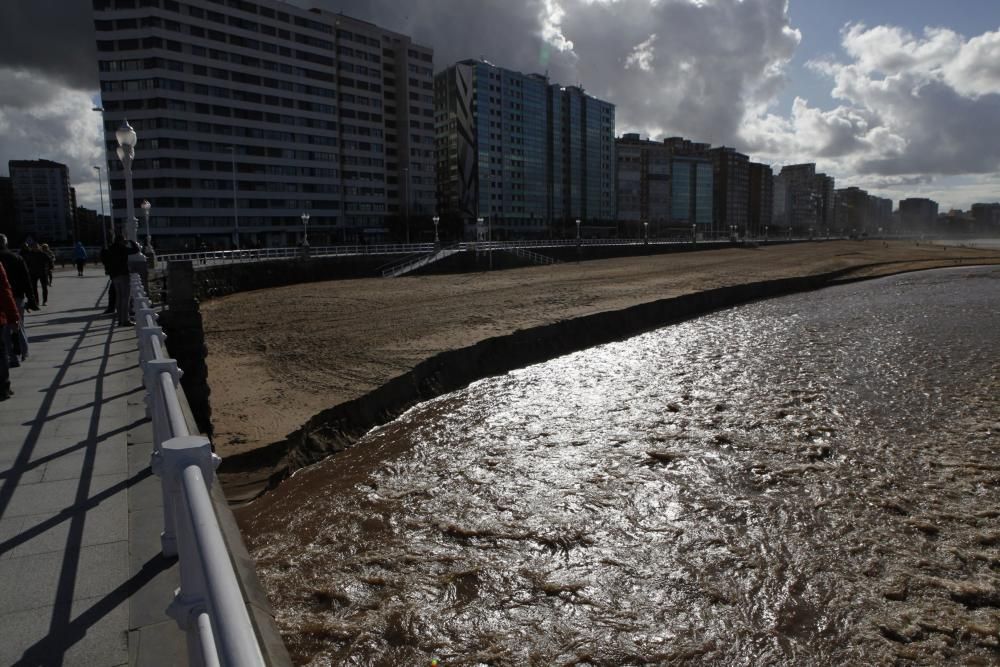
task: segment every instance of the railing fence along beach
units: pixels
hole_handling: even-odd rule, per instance
[[[151,469],[161,479],[163,491],[164,525],[161,541],[163,556],[178,558],[181,583],[167,612],[187,634],[189,660],[191,665],[252,667],[266,665],[209,492],[220,459],[212,451],[209,439],[190,432],[178,392],[180,373],[176,360],[167,357],[163,333],[139,275],[133,274],[131,278],[140,361],[142,366],[148,411],[153,426],[154,444]]]

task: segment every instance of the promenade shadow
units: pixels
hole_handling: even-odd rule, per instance
[[[88,309],[93,314],[81,316],[63,317],[51,318],[39,323],[32,324],[32,326],[46,326],[66,324],[85,323],[91,322],[100,317],[101,314],[93,312],[93,309]]]
[[[71,619],[71,602],[63,602],[56,605],[53,610],[53,623],[48,634],[24,651],[20,659],[14,664],[18,666],[61,665],[65,655],[74,645],[84,639],[89,629],[96,625],[100,620],[129,599],[134,593],[149,583],[158,575],[171,567],[173,561],[158,554],[143,564],[139,571],[81,613],[75,618]],[[55,623],[56,618],[66,618],[65,622]]]
[[[62,664],[64,652],[86,635],[87,629],[128,598],[133,585],[131,581],[120,585],[111,593],[76,619],[71,618],[84,540],[84,528],[89,510],[97,507],[102,500],[122,491],[141,479],[142,474],[122,481],[106,491],[91,497],[91,487],[94,479],[98,445],[101,441],[100,422],[104,400],[104,384],[113,337],[113,330],[100,331],[94,324],[95,316],[81,318],[59,318],[63,321],[84,321],[84,325],[44,393],[36,414],[15,458],[9,474],[0,486],[0,519],[6,513],[26,471],[30,468],[45,423],[54,418],[52,406],[67,374],[74,364],[73,360],[83,342],[97,333],[103,339],[104,353],[99,368],[89,381],[93,388],[92,410],[79,449],[84,450],[73,497],[56,515],[4,542],[3,549],[8,550],[60,524],[67,522],[66,539],[58,572],[47,575],[55,578],[56,583],[48,635],[26,651],[19,664]],[[155,577],[155,568],[148,568],[138,576]]]

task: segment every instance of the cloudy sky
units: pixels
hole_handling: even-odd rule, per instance
[[[582,84],[590,93],[617,104],[617,133],[636,131],[654,138],[678,135],[733,147],[776,166],[809,160],[837,178],[838,186],[857,185],[886,197],[930,196],[947,209],[1000,198],[1000,3],[995,0],[580,0],[293,0],[294,4],[332,9],[413,35],[418,42],[434,47],[436,68],[462,58],[482,56],[498,65],[522,71],[548,71],[554,81]],[[90,110],[99,101],[90,0],[0,0],[0,175],[6,175],[8,159],[46,158],[68,163],[81,204],[99,208],[94,165],[101,163],[99,114]]]

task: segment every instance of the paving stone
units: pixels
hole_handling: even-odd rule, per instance
[[[97,442],[62,455],[47,463],[44,477],[44,481],[56,481],[66,479],[78,478],[83,465],[87,462],[91,467],[91,475],[126,474],[128,470],[126,453],[119,443]]]
[[[86,512],[74,513],[57,513],[30,515],[19,518],[22,522],[18,533],[11,538],[0,543],[0,554],[13,558],[65,550],[71,528],[75,520],[82,522],[82,533],[80,537],[80,545],[86,547],[116,542],[121,543],[129,540],[127,503],[124,498],[113,497]],[[6,544],[9,540],[12,547],[7,554]]]
[[[0,599],[0,616],[22,611],[72,602],[74,598],[85,598],[109,595],[128,580],[127,542],[116,542],[86,547],[71,548],[59,551],[0,560],[0,581],[4,581],[4,594]],[[64,575],[72,578],[64,581]]]
[[[58,511],[70,508],[76,504],[80,482],[79,478],[31,484],[20,484],[13,493],[9,504],[3,511],[3,517],[12,517]],[[111,475],[95,475],[87,482],[87,499],[107,494],[112,487],[121,486],[127,477],[123,474],[113,474]],[[116,492],[125,497],[125,489],[121,488]]]
[[[0,616],[0,664],[48,665],[53,664],[87,667],[112,667],[128,664],[127,627],[127,601],[118,596],[94,596],[67,603],[31,609]]]

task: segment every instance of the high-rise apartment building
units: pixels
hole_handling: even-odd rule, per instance
[[[834,212],[833,179],[822,174],[816,174],[814,162],[804,164],[784,166],[775,181],[775,211],[779,209],[778,197],[782,196],[783,214],[781,219],[785,226],[800,233],[807,233],[810,229],[814,233],[822,233],[825,220],[832,219]]]
[[[873,209],[870,196],[867,191],[856,187],[849,187],[836,190],[834,220],[832,227],[835,233],[839,235],[858,236],[868,233],[873,226]]]
[[[768,164],[758,163],[749,163],[749,170],[748,219],[749,235],[756,237],[762,237],[766,229],[769,234],[773,221],[774,189],[774,181],[772,168]]]
[[[663,140],[663,143],[672,155],[688,157],[696,157],[707,158],[710,148],[710,144],[694,141],[680,137],[670,137]]]
[[[671,224],[671,174],[672,152],[661,142],[641,139],[638,133],[629,133],[616,140],[617,211],[621,236],[638,239],[648,232],[651,237],[661,236]]]
[[[117,146],[114,133],[126,118],[138,134],[134,171],[134,196],[152,202],[152,230],[158,245],[189,243],[196,239],[215,245],[231,245],[239,234],[242,244],[285,245],[302,237],[301,213],[309,212],[309,237],[315,242],[403,238],[420,219],[428,229],[434,211],[433,80],[432,49],[412,43],[411,38],[341,14],[270,0],[93,0],[107,153],[113,157]],[[118,225],[125,211],[123,170],[117,158],[109,157],[109,179]]]
[[[671,160],[671,226],[686,229],[694,225],[698,234],[704,234],[712,231],[713,219],[713,167],[711,162],[706,158],[675,155]]]
[[[498,67],[483,60],[465,60],[445,69],[435,77],[436,137],[439,209],[445,225],[472,236],[477,218],[487,218],[494,238],[512,238],[538,236],[567,236],[575,234],[576,220],[580,220],[585,234],[609,234],[615,227],[614,105],[592,97],[577,87],[562,87],[537,74],[526,74]]]
[[[11,160],[8,164],[13,198],[14,214],[19,232],[24,237],[30,236],[40,242],[64,244],[74,240],[75,194],[70,185],[68,168],[65,164],[43,159],[39,160]]]
[[[12,181],[8,175],[7,177],[0,177],[0,233],[6,234],[10,238],[11,242],[18,242],[20,235],[19,230],[16,223]]]
[[[975,222],[976,230],[981,233],[996,233],[1000,232],[1000,203],[976,203],[972,205],[970,213]]]
[[[708,150],[708,156],[713,165],[714,211],[716,232],[727,234],[733,231],[739,234],[745,234],[748,226],[748,219],[750,176],[749,157],[725,146]]]
[[[939,205],[936,201],[925,198],[910,198],[899,201],[899,209],[902,227],[904,232],[929,231],[936,225],[937,221]]]
[[[869,204],[871,212],[871,218],[873,227],[876,232],[880,229],[884,232],[888,232],[892,230],[893,216],[893,201],[888,198],[883,198],[872,195],[869,195]]]
[[[816,233],[825,233],[833,223],[835,214],[834,207],[835,179],[822,173],[816,174],[815,196],[814,200],[816,207]]]

